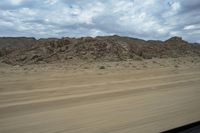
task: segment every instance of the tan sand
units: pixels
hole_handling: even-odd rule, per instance
[[[163,131],[194,122],[200,121],[200,66],[199,59],[187,58],[175,59],[154,59],[146,61],[134,62],[108,62],[92,64],[88,64],[65,66],[67,64],[58,64],[35,66],[12,67],[1,65],[0,70],[0,133],[91,133],[154,133]],[[100,66],[105,66],[105,69],[99,69]]]

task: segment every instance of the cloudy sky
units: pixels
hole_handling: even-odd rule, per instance
[[[185,39],[192,42],[200,42],[200,0],[128,0],[0,0],[0,36],[33,36],[37,38],[44,37],[61,37],[66,36],[75,37],[86,36],[109,35],[115,34],[120,35],[133,37],[137,37],[145,39],[160,39],[164,40],[172,36],[181,36]]]

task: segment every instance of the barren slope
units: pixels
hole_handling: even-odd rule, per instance
[[[191,56],[200,56],[200,45],[196,44],[193,44],[183,40],[181,37],[173,37],[165,41],[161,41],[153,40],[146,41],[141,39],[127,37],[115,36],[106,36],[91,38],[92,37],[74,38],[69,38],[67,37],[59,39],[54,38],[46,39],[41,39],[37,40],[33,38],[0,38],[0,62],[13,65],[41,64],[47,63],[58,62],[64,62],[84,60],[89,61],[113,61],[134,60],[138,60],[155,58],[165,58]]]

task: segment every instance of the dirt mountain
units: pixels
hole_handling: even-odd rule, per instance
[[[98,36],[94,38],[90,37],[74,38],[65,37],[60,39],[56,38],[52,38],[42,39],[36,40],[35,38],[17,37],[4,37],[0,38],[0,62],[13,65],[19,65],[41,63],[47,63],[64,61],[73,60],[79,60],[102,61],[117,61],[131,59],[136,60],[156,58],[181,57],[179,56],[200,56],[200,45],[196,44],[189,43],[185,41],[180,37],[173,37],[165,41],[151,40],[147,41],[140,39],[127,37],[123,37],[115,35],[113,36]]]

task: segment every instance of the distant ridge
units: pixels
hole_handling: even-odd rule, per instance
[[[90,37],[74,38],[65,37],[60,39],[56,38],[44,38],[36,40],[35,38],[27,37],[0,37],[0,62],[13,65],[19,65],[43,63],[47,63],[64,61],[75,60],[105,61],[118,61],[130,59],[137,60],[156,58],[172,58],[184,56],[200,56],[200,45],[182,40],[182,37],[173,37],[165,41],[153,40],[146,41],[141,39],[127,37],[123,37],[115,35],[113,36],[98,36],[94,38]]]

